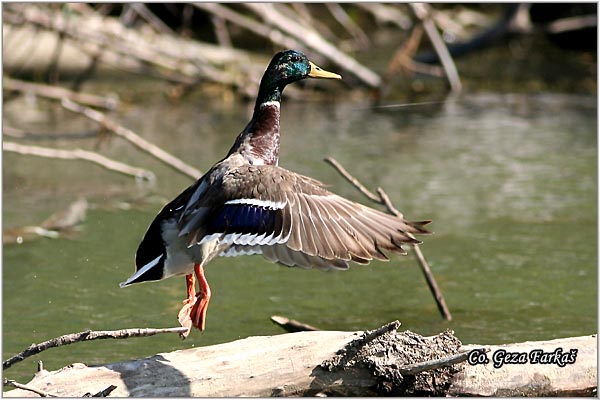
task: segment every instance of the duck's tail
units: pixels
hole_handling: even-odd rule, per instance
[[[161,236],[159,225],[155,220],[148,229],[144,237],[137,250],[135,259],[136,269],[135,273],[131,275],[128,279],[120,284],[121,288],[137,283],[148,281],[159,280],[163,279],[164,273],[164,264],[166,257],[166,249]]]

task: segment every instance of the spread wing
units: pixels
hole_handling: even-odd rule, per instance
[[[222,179],[209,185],[193,204],[189,204],[180,221],[180,235],[189,235],[189,245],[200,244],[216,238],[231,245],[222,255],[261,254],[268,260],[290,266],[313,267],[321,269],[336,268],[347,269],[349,260],[365,264],[373,259],[388,260],[384,251],[400,254],[406,254],[401,244],[421,243],[412,235],[430,233],[424,227],[429,221],[409,222],[397,217],[348,200],[325,189],[322,183],[279,167],[270,166],[242,166],[224,175]]]

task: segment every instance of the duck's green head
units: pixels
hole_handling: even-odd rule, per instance
[[[341,79],[340,75],[331,72],[325,71],[310,61],[303,53],[293,50],[286,50],[278,53],[274,56],[266,70],[261,81],[257,105],[266,101],[279,101],[282,92],[286,85],[296,81],[308,78],[318,78]]]

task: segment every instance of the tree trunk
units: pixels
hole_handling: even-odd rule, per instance
[[[252,337],[223,344],[159,354],[147,358],[97,366],[74,364],[56,371],[41,371],[26,385],[49,394],[64,397],[80,397],[86,393],[97,393],[115,385],[109,396],[169,397],[304,396],[326,395],[359,396],[416,394],[421,395],[468,395],[503,396],[594,395],[597,382],[597,350],[596,335],[489,347],[489,352],[468,352],[485,347],[477,345],[464,346],[448,331],[432,337],[423,337],[409,331],[397,332],[395,323],[371,332],[312,331],[261,337]],[[488,364],[470,365],[468,361],[423,371],[424,365],[421,361],[452,357],[462,351],[464,355],[470,354],[489,359]],[[539,360],[556,362],[549,364],[533,363],[529,358],[525,364],[505,364],[498,368],[493,366],[504,350],[512,354],[524,354],[528,357],[540,350],[556,356],[539,356]],[[19,389],[3,392],[6,397],[38,396],[34,393]],[[562,348],[563,358],[557,356],[557,348]],[[563,366],[556,365],[559,359],[568,363]]]

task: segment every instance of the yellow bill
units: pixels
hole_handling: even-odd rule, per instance
[[[309,73],[308,76],[314,78],[321,78],[338,79],[342,79],[341,75],[324,70],[313,63],[309,61],[310,68],[311,68]]]

